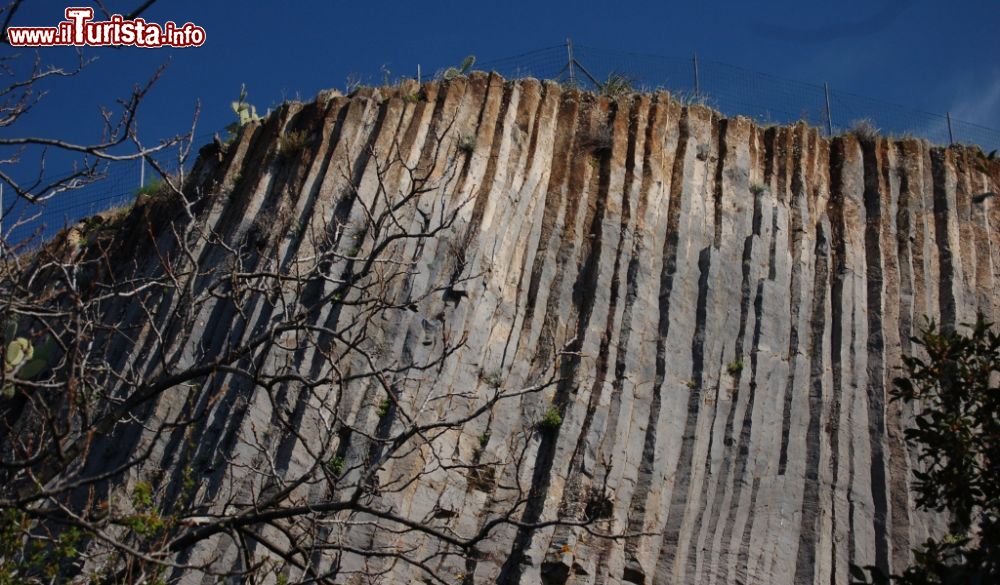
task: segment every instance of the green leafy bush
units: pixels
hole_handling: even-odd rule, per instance
[[[940,539],[930,538],[913,551],[913,564],[900,575],[887,576],[874,566],[850,568],[855,583],[898,583],[907,585],[1000,583],[1000,416],[1000,332],[993,331],[993,325],[980,313],[974,324],[966,326],[966,331],[939,330],[931,321],[911,340],[917,352],[904,358],[903,375],[896,378],[890,392],[893,401],[900,401],[914,407],[914,424],[904,431],[906,442],[918,448],[920,466],[914,471],[915,503],[919,509],[947,513],[948,522],[947,533]]]
[[[155,179],[142,186],[136,192],[137,197],[156,195],[163,187],[164,183],[162,179]]]
[[[547,431],[555,431],[559,429],[563,421],[563,418],[559,410],[555,405],[551,405],[546,411],[539,423],[540,428]]]
[[[331,474],[335,476],[340,476],[343,472],[345,465],[345,461],[343,457],[335,456],[329,460],[326,465]]]

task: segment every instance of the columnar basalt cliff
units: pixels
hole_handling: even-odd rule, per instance
[[[475,534],[489,515],[507,504],[515,484],[527,495],[510,522],[497,523],[477,546],[477,558],[433,558],[434,544],[411,535],[405,544],[379,534],[383,546],[413,547],[413,555],[467,583],[849,583],[849,563],[899,570],[910,562],[910,551],[946,521],[916,510],[909,485],[916,455],[901,436],[908,415],[886,393],[925,315],[948,327],[970,321],[978,309],[1000,318],[1000,207],[987,193],[998,191],[998,167],[971,147],[935,147],[915,139],[827,137],[807,125],[762,128],[746,118],[726,118],[701,105],[686,106],[663,94],[602,97],[549,83],[476,74],[451,81],[321,96],[315,103],[290,105],[245,129],[231,145],[204,149],[190,180],[203,200],[176,220],[208,228],[229,246],[253,250],[257,270],[286,269],[319,253],[311,233],[346,234],[377,205],[381,190],[403,189],[414,174],[379,164],[391,156],[430,173],[437,201],[457,213],[455,224],[429,241],[408,243],[397,252],[413,269],[386,287],[401,309],[369,326],[382,355],[415,364],[450,341],[463,340],[440,366],[421,370],[411,392],[399,392],[390,410],[373,384],[360,384],[338,397],[337,421],[388,433],[399,408],[445,419],[460,400],[539,384],[556,363],[553,385],[496,403],[489,413],[439,437],[435,457],[417,450],[386,465],[381,476],[417,479],[375,496],[385,507],[459,534]],[[220,455],[199,476],[198,498],[210,509],[222,489],[266,490],[250,477],[262,444],[291,469],[307,460],[314,421],[290,391],[283,405],[220,377],[194,445]],[[250,336],[268,316],[260,309],[238,311],[206,303],[192,331],[152,333],[148,327],[120,352],[123,365],[147,367],[158,352],[182,363],[222,354],[233,337]],[[112,445],[153,445],[147,469],[177,468],[179,438],[119,430],[90,456],[97,462]],[[161,258],[178,245],[171,231],[133,233],[134,247],[116,253]],[[219,566],[241,562],[224,533],[184,553],[182,563],[215,558]],[[373,454],[371,440],[356,432],[336,447],[343,469],[362,464]],[[298,372],[318,369],[322,351],[290,342],[285,356]],[[300,417],[297,438],[266,432],[276,410]],[[394,562],[382,577],[385,583],[421,582],[422,568]],[[401,208],[401,222],[425,222],[443,209]],[[378,566],[379,558],[358,559],[345,549],[335,554],[344,567]],[[343,542],[369,543],[375,533],[362,526],[344,532]],[[151,418],[182,405],[170,392],[161,395]],[[489,477],[460,471],[461,464],[494,461]],[[538,422],[554,407],[562,421],[541,429]],[[122,300],[122,319],[145,320]],[[328,324],[356,309],[315,317]],[[164,298],[159,318],[167,319],[174,299]],[[347,257],[350,237],[335,239]],[[322,501],[321,487],[302,496]]]

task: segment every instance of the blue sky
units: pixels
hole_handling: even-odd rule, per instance
[[[252,102],[262,111],[288,98],[311,98],[320,88],[343,87],[350,73],[376,80],[383,65],[395,75],[413,75],[419,62],[427,73],[475,53],[481,62],[563,42],[570,35],[577,44],[682,57],[697,52],[700,59],[719,61],[779,76],[813,82],[931,112],[951,111],[955,117],[1000,129],[1000,4],[995,0],[929,0],[810,2],[784,0],[771,2],[575,2],[479,1],[372,2],[310,1],[287,2],[161,0],[143,15],[149,21],[193,22],[206,28],[207,42],[202,48],[176,49],[101,48],[85,50],[99,59],[81,77],[49,84],[44,104],[5,134],[59,136],[80,140],[92,139],[100,125],[99,107],[127,94],[132,84],[145,80],[165,61],[169,67],[140,112],[140,132],[151,140],[187,129],[196,101],[202,103],[198,134],[219,130],[233,118],[228,105],[245,82]],[[65,3],[27,0],[12,24],[46,26],[61,20]],[[42,59],[59,62],[69,56],[66,48],[41,49]],[[126,12],[140,2],[108,1],[109,8]],[[8,54],[14,50],[4,44],[0,50]]]

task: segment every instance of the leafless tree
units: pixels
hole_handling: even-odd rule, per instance
[[[164,72],[164,66],[157,69],[146,82],[135,85],[129,96],[117,99],[115,109],[102,108],[99,114],[102,126],[99,137],[93,141],[81,142],[55,137],[34,135],[21,129],[26,116],[42,102],[48,93],[61,91],[59,83],[84,74],[95,61],[79,49],[72,63],[48,63],[37,49],[32,56],[22,53],[10,53],[0,56],[0,110],[0,182],[5,188],[5,209],[0,210],[7,219],[16,207],[19,213],[5,223],[7,237],[16,227],[39,219],[32,206],[17,206],[18,202],[42,203],[103,179],[106,175],[109,164],[151,158],[179,147],[180,158],[187,158],[194,133],[194,125],[187,131],[153,145],[143,144],[137,131],[137,122],[140,106]],[[0,9],[0,45],[7,44],[7,32],[24,1],[13,0]],[[54,171],[46,165],[52,152],[61,153],[61,162],[72,168],[69,172]],[[134,18],[155,4],[156,0],[145,0],[129,11],[128,18]],[[103,4],[99,3],[100,9],[110,16]],[[192,121],[198,121],[197,107]]]
[[[0,320],[6,324],[2,347],[12,348],[0,379],[6,398],[0,399],[0,511],[3,519],[0,581],[45,582],[73,579],[102,583],[172,582],[190,573],[252,583],[378,582],[386,573],[413,575],[426,582],[470,582],[485,543],[502,527],[529,530],[559,523],[609,538],[607,519],[579,511],[529,525],[520,520],[532,490],[524,482],[528,450],[540,434],[558,432],[558,414],[519,434],[491,436],[488,422],[502,403],[537,395],[556,384],[566,346],[536,368],[529,383],[509,388],[502,371],[482,371],[466,390],[435,383],[457,367],[455,357],[467,340],[448,338],[445,327],[409,318],[420,310],[462,301],[462,287],[475,277],[457,253],[454,270],[440,279],[425,278],[419,251],[428,245],[461,250],[455,224],[471,201],[452,195],[464,154],[448,124],[433,129],[427,143],[432,151],[413,164],[395,143],[380,151],[374,144],[331,163],[346,187],[330,209],[307,208],[303,174],[319,137],[293,133],[287,106],[264,121],[247,125],[234,143],[208,145],[184,183],[169,176],[160,192],[117,214],[75,226],[31,254],[13,255],[0,260]],[[402,506],[419,486],[433,483],[489,492],[490,505],[470,526],[440,493],[425,506]],[[247,229],[239,229],[265,173],[280,175],[289,192],[269,195]],[[368,171],[358,176],[358,159]]]

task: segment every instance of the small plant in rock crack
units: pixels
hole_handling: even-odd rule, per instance
[[[485,383],[492,388],[496,389],[501,387],[503,382],[502,372],[499,369],[488,372],[484,372],[480,375]]]
[[[472,134],[468,134],[459,138],[457,145],[457,150],[465,154],[470,155],[475,151],[476,143],[476,137]]]
[[[760,183],[751,183],[749,189],[751,193],[755,195],[759,195],[768,189],[764,184]]]
[[[693,380],[688,380],[686,383],[687,388],[692,390],[697,389],[698,385],[696,381],[692,379]]]
[[[343,472],[345,465],[345,461],[343,457],[338,456],[334,456],[326,463],[326,467],[331,474],[335,476],[340,476]]]
[[[478,440],[480,448],[485,448],[489,441],[491,435],[488,431],[479,435]]]
[[[731,362],[727,366],[727,372],[732,376],[738,376],[742,371],[744,367],[744,362],[742,357]]]
[[[426,95],[422,90],[415,92],[402,95],[402,100],[407,103],[416,103],[426,101]]]
[[[152,486],[144,481],[135,485],[132,496],[132,504],[136,511],[124,519],[124,523],[139,536],[151,536],[161,531],[167,525],[154,506]]]
[[[308,134],[305,130],[298,130],[285,133],[279,137],[278,146],[278,152],[279,158],[285,161],[291,160],[300,154],[310,142],[310,138]]]
[[[391,404],[390,398],[386,397],[379,403],[377,411],[379,418],[383,418],[388,414]]]
[[[553,432],[559,429],[564,419],[555,405],[551,405],[546,411],[538,425],[542,430]]]

